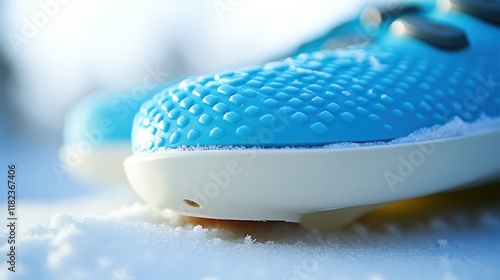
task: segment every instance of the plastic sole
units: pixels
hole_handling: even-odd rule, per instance
[[[341,216],[347,217],[341,224],[349,223],[374,207],[368,207],[362,212],[359,207],[379,204],[446,191],[481,180],[500,177],[500,152],[497,147],[500,142],[500,130],[481,134],[414,143],[342,149],[256,149],[168,152],[146,155],[134,155],[127,158],[124,163],[126,174],[131,186],[141,199],[157,208],[169,208],[183,215],[198,217],[237,220],[272,220],[298,222],[313,214],[338,209],[354,208]]]

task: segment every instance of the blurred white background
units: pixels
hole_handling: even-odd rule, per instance
[[[23,1],[3,0],[2,5],[2,50],[10,69],[13,89],[10,94],[12,104],[25,120],[24,125],[32,123],[43,131],[52,131],[60,129],[65,112],[83,95],[98,89],[125,88],[139,84],[142,78],[152,71],[167,79],[222,70],[266,61],[284,56],[292,51],[302,43],[327,31],[336,24],[352,17],[359,10],[362,0],[351,1],[346,5],[336,1],[320,0],[303,1],[297,0],[202,0],[198,1],[148,0],[51,0]]]

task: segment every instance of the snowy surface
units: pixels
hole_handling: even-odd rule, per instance
[[[53,215],[48,225],[25,224],[22,218],[19,222],[25,225],[19,230],[18,271],[14,274],[7,272],[4,262],[0,270],[3,279],[247,279],[499,279],[500,275],[500,207],[499,184],[487,188],[464,192],[461,196],[451,195],[399,205],[369,215],[342,232],[322,233],[303,229],[294,224],[282,223],[218,222],[181,218],[170,213],[153,210],[138,202],[129,204],[104,215],[65,215],[63,208],[59,208],[60,214]],[[6,245],[1,246],[1,255],[5,257]],[[3,231],[1,243],[6,243]],[[88,202],[94,209],[99,205]],[[443,201],[451,201],[443,208]],[[68,202],[66,209],[72,208]]]

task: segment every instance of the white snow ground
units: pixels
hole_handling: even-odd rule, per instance
[[[500,279],[500,205],[499,184],[485,188],[463,192],[461,196],[451,194],[408,202],[401,209],[401,204],[371,214],[342,232],[324,233],[302,229],[294,224],[283,223],[215,222],[181,218],[170,213],[153,210],[138,202],[127,204],[119,209],[100,215],[67,214],[61,209],[71,209],[71,202],[53,207],[59,213],[52,216],[49,223],[36,224],[28,221],[30,213],[36,213],[39,205],[19,205],[23,212],[19,215],[22,228],[18,232],[17,273],[8,272],[5,261],[0,267],[0,278],[5,279],[245,279]],[[1,235],[1,256],[5,257],[7,250],[5,228]],[[88,198],[88,206],[94,211],[103,203],[94,203]]]

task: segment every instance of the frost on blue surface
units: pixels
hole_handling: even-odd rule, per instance
[[[298,146],[272,147],[257,147],[235,146],[219,146],[215,145],[207,146],[182,146],[172,149],[159,149],[160,153],[166,151],[170,152],[181,151],[179,152],[190,151],[221,150],[248,149],[340,149],[362,147],[392,145],[424,141],[428,141],[463,136],[467,136],[494,131],[500,130],[500,117],[489,117],[484,115],[474,122],[466,122],[461,119],[456,117],[444,125],[437,125],[427,128],[423,128],[416,131],[405,137],[398,138],[390,141],[360,142],[346,142],[334,143],[326,145],[310,146]]]

